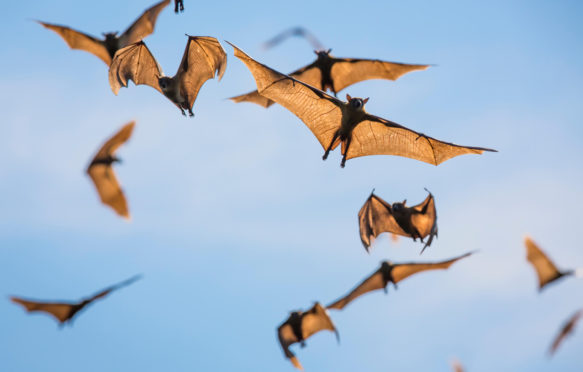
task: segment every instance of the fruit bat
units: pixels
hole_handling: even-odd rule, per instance
[[[453,372],[464,372],[464,369],[461,363],[457,360],[453,360],[451,363],[451,365]]]
[[[302,27],[296,27],[285,30],[263,44],[263,49],[269,49],[275,46],[291,36],[296,36],[301,37],[307,40],[315,50],[323,50],[325,49],[319,41],[311,32],[306,29]]]
[[[480,154],[484,151],[496,151],[490,149],[475,147],[466,147],[440,141],[385,119],[368,114],[363,107],[369,99],[353,98],[347,95],[348,102],[341,101],[307,84],[276,71],[252,59],[234,45],[235,55],[245,63],[255,78],[259,94],[280,104],[300,118],[317,138],[325,151],[323,159],[328,157],[329,152],[341,144],[342,159],[340,167],[344,167],[346,160],[367,155],[398,155],[437,165],[455,156],[471,153]]]
[[[429,194],[424,201],[417,205],[410,207],[406,207],[406,199],[402,202],[396,202],[391,205],[379,197],[375,195],[373,191],[358,213],[359,221],[360,236],[364,247],[368,252],[372,240],[382,233],[387,232],[394,234],[413,238],[414,242],[418,237],[422,243],[424,238],[429,236],[422,249],[421,254],[432,242],[434,237],[437,237],[437,218],[434,197],[428,190]]]
[[[472,254],[471,252],[458,257],[445,261],[433,263],[410,263],[394,264],[389,261],[382,262],[380,268],[362,282],[348,294],[327,306],[327,309],[331,309],[342,310],[345,306],[358,297],[364,294],[375,290],[382,289],[387,293],[388,291],[387,286],[390,281],[397,289],[397,283],[414,274],[428,270],[447,269],[455,262]]]
[[[526,237],[524,242],[527,250],[527,259],[533,266],[537,274],[539,282],[539,292],[547,285],[555,281],[567,276],[575,275],[576,270],[559,271],[555,265],[529,237]]]
[[[177,73],[172,77],[164,76],[162,70],[143,41],[131,45],[119,50],[115,55],[109,71],[109,83],[116,96],[121,86],[127,87],[129,79],[137,85],[148,85],[163,94],[179,108],[182,114],[186,115],[184,110],[188,110],[190,117],[194,116],[192,109],[200,88],[208,80],[218,75],[218,79],[222,79],[226,66],[226,54],[219,42],[213,37],[195,37],[187,35],[188,39],[185,51]]]
[[[90,304],[96,300],[103,298],[119,288],[129,285],[141,278],[140,274],[115,285],[109,287],[92,296],[73,303],[61,301],[57,302],[50,302],[31,300],[18,297],[11,297],[11,301],[24,307],[27,312],[44,312],[55,317],[61,326],[68,322],[70,325],[75,317]]]
[[[104,144],[99,150],[90,163],[86,171],[91,178],[95,186],[103,204],[110,206],[119,215],[127,219],[130,218],[126,199],[113,170],[112,165],[115,162],[122,162],[119,158],[115,157],[115,153],[119,147],[129,139],[133,131],[135,122],[133,121],[127,124],[108,140]]]
[[[335,327],[326,310],[317,301],[310,310],[304,312],[300,311],[292,312],[287,320],[280,325],[277,330],[278,338],[284,354],[296,368],[303,370],[303,368],[293,353],[289,350],[289,346],[295,343],[300,343],[303,348],[305,345],[305,340],[314,334],[322,330],[329,330],[334,332],[339,343],[339,335]]]
[[[124,32],[118,37],[116,32],[104,33],[105,40],[101,40],[87,34],[74,30],[69,27],[46,23],[38,21],[40,24],[58,34],[63,38],[70,48],[83,50],[93,54],[110,66],[113,58],[117,50],[139,41],[149,35],[153,32],[158,15],[170,2],[170,0],[165,0],[160,2],[148,9]]]
[[[549,354],[552,355],[554,354],[560,345],[567,336],[572,333],[576,324],[583,315],[583,308],[571,316],[567,322],[563,326],[553,342],[549,351]]]
[[[183,0],[174,0],[175,6],[175,10],[174,8],[175,13],[181,12],[185,11],[184,10]]]
[[[337,58],[330,55],[331,49],[326,50],[316,50],[317,59],[312,63],[289,74],[293,78],[318,89],[324,91],[331,90],[335,96],[346,87],[365,80],[376,79],[396,80],[401,76],[411,71],[427,69],[430,65],[424,65],[408,64],[370,59]],[[267,108],[277,101],[276,99],[271,99],[260,93],[256,90],[242,95],[229,98],[235,102],[251,102]]]

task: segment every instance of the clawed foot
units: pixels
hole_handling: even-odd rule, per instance
[[[186,116],[186,114],[184,110],[182,109],[180,109],[183,116]]]
[[[345,167],[346,160],[344,157],[341,162],[340,167],[343,168]]]
[[[322,160],[326,160],[328,156],[329,152],[324,152],[326,153],[322,156]]]
[[[192,109],[187,110],[189,111],[189,117],[194,117],[195,116],[192,110]]]

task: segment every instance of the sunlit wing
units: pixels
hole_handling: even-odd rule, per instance
[[[398,224],[390,212],[390,206],[381,198],[373,194],[369,198],[365,203],[359,212],[359,227],[361,240],[366,250],[372,244],[372,240],[382,233],[385,232],[391,232],[391,233],[405,236],[409,236]]]
[[[109,71],[109,82],[113,92],[117,95],[121,87],[127,87],[130,79],[137,85],[147,85],[157,90],[162,93],[158,80],[163,75],[162,70],[147,47],[141,40],[140,42],[132,44],[117,51],[115,55]]]
[[[170,2],[170,0],[164,0],[147,9],[119,38],[119,45],[123,47],[140,41],[147,36],[153,33],[158,15]]]
[[[536,271],[539,282],[539,290],[549,283],[559,278],[563,275],[554,264],[530,238],[526,236],[525,243],[527,251],[527,259],[532,265]]]
[[[366,293],[377,290],[385,288],[386,284],[380,271],[380,269],[367,278],[355,288],[347,295],[344,297],[339,299],[333,303],[327,306],[328,309],[342,310],[345,306],[358,297]]]
[[[289,350],[289,346],[294,343],[298,342],[298,340],[294,333],[290,324],[284,322],[278,329],[278,338],[282,349],[286,358],[288,358],[293,365],[300,370],[303,370],[303,368],[296,356]]]
[[[412,263],[394,264],[392,271],[392,277],[395,283],[398,283],[408,277],[412,275],[423,271],[434,270],[440,270],[448,269],[452,264],[461,259],[469,256],[473,253],[468,253],[461,256],[445,261],[434,263]]]
[[[11,300],[15,303],[22,305],[26,310],[28,312],[43,312],[48,314],[52,316],[62,323],[68,320],[72,309],[76,304],[42,302],[22,299],[17,297],[11,297]]]
[[[135,126],[135,121],[132,121],[123,126],[117,133],[105,142],[98,152],[94,158],[94,160],[106,158],[106,157],[114,154],[119,147],[123,144],[131,137],[133,130]]]
[[[112,168],[110,165],[102,164],[94,164],[88,168],[87,172],[91,178],[94,184],[102,202],[106,205],[110,206],[117,214],[127,219],[130,217],[126,199]]]
[[[326,310],[318,303],[316,303],[313,308],[303,314],[302,321],[302,335],[305,340],[314,334],[323,330],[328,330],[334,332],[338,339],[338,334],[335,327]]]

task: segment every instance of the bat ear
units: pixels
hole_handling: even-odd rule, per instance
[[[404,205],[406,205],[406,201],[408,200],[404,199],[402,203]]]
[[[346,98],[348,102],[349,101],[353,98],[348,94],[346,94]]]
[[[369,101],[369,97],[365,98],[363,101],[363,105],[367,103]]]
[[[333,49],[328,49],[326,53],[329,54],[332,50]]]

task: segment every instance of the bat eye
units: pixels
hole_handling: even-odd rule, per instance
[[[354,99],[351,103],[354,108],[358,108],[357,109],[362,107],[362,101],[359,99]]]

